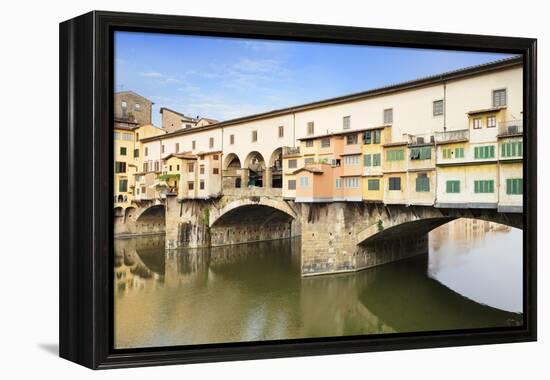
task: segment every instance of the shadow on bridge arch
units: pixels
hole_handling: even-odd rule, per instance
[[[424,207],[386,206],[384,212],[379,213],[379,217],[373,219],[371,224],[357,235],[357,241],[359,245],[364,245],[374,243],[381,241],[395,241],[401,237],[420,237],[427,234],[434,229],[458,218],[465,218],[482,220],[501,224],[520,229],[523,229],[522,214],[512,213],[500,213],[493,209],[440,209],[432,207]]]
[[[137,233],[160,233],[165,232],[166,228],[166,217],[165,206],[161,204],[157,204],[144,209],[140,212],[134,212],[133,214],[135,218],[136,230]]]
[[[297,216],[295,212],[286,202],[259,197],[233,201],[218,211],[210,214],[210,223],[211,245],[215,246],[244,243],[248,242],[281,239],[293,236],[293,226]]]

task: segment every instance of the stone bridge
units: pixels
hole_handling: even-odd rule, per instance
[[[302,275],[306,276],[355,271],[406,258],[418,254],[427,252],[429,231],[454,219],[464,217],[496,222],[522,229],[522,214],[509,213],[499,213],[496,209],[438,208],[430,206],[385,205],[378,203],[352,202],[341,202],[306,204],[283,199],[275,189],[244,188],[239,192],[224,195],[216,199],[200,200],[182,200],[174,196],[168,196],[162,201],[142,207],[129,207],[115,215],[115,230],[119,236],[165,233],[166,249],[210,247],[278,239],[301,236]]]

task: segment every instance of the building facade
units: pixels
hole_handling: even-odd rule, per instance
[[[512,58],[365,92],[221,122],[207,119],[194,119],[195,125],[182,128],[181,115],[178,128],[166,133],[139,137],[140,171],[135,176],[158,184],[154,191],[171,191],[181,199],[218,197],[224,194],[257,194],[261,192],[301,203],[356,202],[432,206],[444,208],[492,208],[508,212],[522,212],[523,131],[522,118],[522,62],[520,58]]]

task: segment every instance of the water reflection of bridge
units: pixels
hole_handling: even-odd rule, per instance
[[[174,344],[185,344],[209,342],[387,333],[409,331],[441,330],[512,325],[521,323],[521,315],[492,308],[464,297],[426,275],[428,254],[356,273],[305,278],[300,277],[300,240],[286,240],[206,249],[191,249],[165,253],[162,244],[142,248],[137,244],[132,251],[125,246],[125,255],[117,255],[117,260],[124,263],[117,268],[128,267],[140,289],[153,288],[155,292],[147,292],[149,301],[145,298],[136,305],[144,308],[142,318],[158,328],[173,331],[185,330]],[[135,290],[135,286],[118,290],[122,292]],[[120,312],[126,319],[130,310]],[[175,333],[170,339],[177,339],[179,334]],[[194,326],[191,332],[184,326]]]

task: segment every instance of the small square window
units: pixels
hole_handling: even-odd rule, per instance
[[[389,109],[385,109],[383,113],[383,123],[386,124],[392,124],[393,122],[393,109],[391,108]]]
[[[438,100],[433,102],[433,116],[439,116],[444,114],[444,101],[442,100]]]
[[[493,90],[493,106],[495,107],[499,107],[506,106],[507,102],[507,96],[506,89],[501,89],[497,90]]]
[[[314,133],[314,122],[308,122],[307,125],[307,135],[313,135]]]
[[[482,127],[482,119],[480,118],[474,118],[473,121],[473,128],[476,129],[481,129]]]

